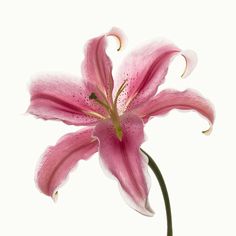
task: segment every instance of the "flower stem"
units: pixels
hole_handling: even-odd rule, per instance
[[[145,152],[141,147],[140,149],[144,155],[145,154],[148,158],[148,164],[150,168],[151,168],[155,175],[159,183],[162,193],[164,199],[166,212],[167,224],[167,236],[171,236],[173,235],[172,224],[171,208],[169,198],[168,193],[165,182],[161,173],[158,167],[155,162],[150,156],[150,155]]]

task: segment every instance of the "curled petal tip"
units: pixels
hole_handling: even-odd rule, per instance
[[[209,129],[208,129],[204,131],[201,132],[206,135],[210,135],[213,129],[213,125],[210,125]]]
[[[149,217],[153,217],[155,213],[152,211],[150,211],[146,209],[143,209],[139,211],[138,212],[145,216]]]
[[[151,207],[149,203],[149,201],[147,201],[146,205],[145,209],[146,207],[146,214],[144,215],[151,217],[153,217],[155,213],[153,209]]]
[[[119,28],[113,27],[109,32],[107,35],[108,36],[113,36],[117,39],[119,46],[117,49],[117,51],[119,51],[123,49],[125,45],[126,38],[124,34]]]
[[[197,55],[194,51],[190,50],[184,50],[186,51],[182,51],[181,54],[184,57],[186,64],[184,71],[181,76],[182,79],[183,77],[183,79],[190,75],[196,66],[197,64]]]
[[[54,202],[55,203],[56,203],[58,199],[58,191],[56,191],[52,194],[52,198]]]

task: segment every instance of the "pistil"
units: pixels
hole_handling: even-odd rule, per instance
[[[120,120],[119,114],[118,113],[117,106],[118,98],[124,89],[127,84],[127,80],[125,80],[120,87],[117,92],[115,98],[113,103],[112,101],[112,105],[111,105],[106,102],[99,100],[95,93],[93,92],[90,94],[89,99],[92,99],[102,106],[106,109],[113,123],[115,130],[117,138],[121,141],[122,141],[122,138],[123,134],[121,125]]]

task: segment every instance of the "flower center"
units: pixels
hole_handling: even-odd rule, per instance
[[[105,97],[107,96],[103,96],[105,101],[98,99],[97,95],[93,92],[90,94],[89,99],[92,99],[105,108],[109,115],[109,118],[111,118],[116,134],[116,135],[121,142],[123,134],[120,121],[120,118],[117,107],[118,99],[120,95],[126,86],[127,84],[127,80],[125,80],[122,84],[118,90],[114,99],[112,99],[112,104],[109,103],[107,98]]]

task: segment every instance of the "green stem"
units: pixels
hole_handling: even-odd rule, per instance
[[[164,199],[166,212],[167,222],[167,236],[171,236],[173,235],[172,224],[171,208],[169,198],[168,193],[165,182],[161,173],[158,167],[154,161],[150,156],[150,155],[145,152],[141,147],[140,149],[143,153],[144,154],[148,157],[148,164],[150,168],[151,168],[155,175],[159,183],[162,193]]]

